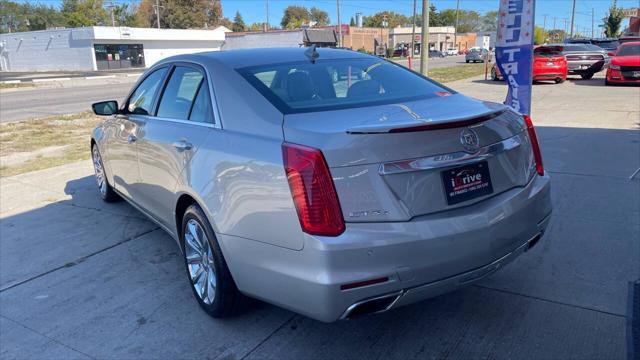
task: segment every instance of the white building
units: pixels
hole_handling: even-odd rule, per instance
[[[429,27],[429,43],[431,49],[443,51],[454,47],[455,27]],[[397,27],[389,29],[390,46],[396,48],[401,44],[411,44],[412,27]],[[416,27],[415,32],[416,52],[419,53],[419,48],[421,40],[421,35],[422,27]]]
[[[0,71],[82,71],[116,69],[138,67],[142,68],[150,66],[163,58],[177,54],[220,50],[225,38],[225,28],[221,27],[213,30],[192,30],[116,27],[86,27],[79,28],[0,34]]]

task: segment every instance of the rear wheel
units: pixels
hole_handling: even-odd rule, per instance
[[[114,191],[112,187],[108,182],[106,175],[102,158],[97,145],[93,144],[91,149],[92,153],[92,160],[94,168],[95,178],[102,200],[106,202],[115,202],[121,199],[119,195]]]
[[[465,60],[467,64],[468,63],[471,62],[469,60]]]
[[[605,78],[605,86],[611,86],[612,84],[613,83],[609,82],[607,78]]]
[[[562,78],[556,78],[555,81],[556,84],[559,84],[564,82],[565,80]]]
[[[591,79],[594,75],[594,73],[590,72],[589,73],[585,73],[580,75],[582,79],[586,80]]]
[[[191,285],[192,291],[201,308],[211,316],[215,318],[222,318],[233,314],[240,300],[240,294],[230,273],[212,228],[202,210],[198,205],[194,204],[187,208],[183,217],[181,234],[182,238],[185,267]]]

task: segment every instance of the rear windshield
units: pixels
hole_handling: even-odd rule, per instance
[[[590,44],[573,44],[569,45],[565,45],[564,47],[564,51],[570,51],[568,52],[577,51],[604,51],[600,47]]]
[[[616,55],[617,56],[640,56],[640,44],[628,44],[620,47]]]
[[[283,113],[309,112],[378,105],[424,99],[443,95],[443,93],[454,93],[453,91],[398,65],[375,58],[358,59],[317,60],[314,64],[309,61],[273,64],[238,69],[236,70],[266,98]]]
[[[600,41],[594,41],[593,44],[605,49],[615,49],[617,48],[619,44],[618,41],[614,40],[602,40]]]
[[[560,50],[563,48],[559,48],[539,47],[541,48],[537,48],[533,51],[535,56],[544,57],[557,57],[562,55],[562,51]]]

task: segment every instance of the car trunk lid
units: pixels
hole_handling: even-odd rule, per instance
[[[446,93],[434,98],[412,102],[329,111],[284,115],[284,136],[286,141],[313,147],[322,150],[332,175],[346,221],[402,221],[414,217],[474,203],[517,186],[525,186],[532,174],[533,156],[522,118],[502,105],[473,100],[459,94]],[[486,163],[492,188],[491,192],[464,201],[453,203],[447,198],[443,172],[469,165]],[[465,133],[476,137],[477,143],[463,145]]]

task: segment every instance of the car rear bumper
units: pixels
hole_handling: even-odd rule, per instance
[[[566,79],[566,73],[555,72],[552,72],[548,73],[539,73],[534,75],[533,79],[534,81],[549,80],[554,80],[559,78],[562,79]]]
[[[597,61],[595,62],[587,60],[582,61],[574,61],[568,62],[568,74],[574,74],[595,73],[600,71],[604,68],[605,64],[604,60]]]
[[[419,217],[407,222],[371,223],[347,223],[347,229],[341,236],[331,238],[305,235],[305,247],[300,251],[289,250],[252,240],[220,234],[221,245],[233,277],[240,291],[252,296],[322,321],[329,322],[352,315],[348,309],[354,310],[364,301],[380,298],[385,308],[394,308],[444,293],[478,281],[501,267],[528,249],[530,241],[539,239],[549,223],[551,208],[549,176],[535,176],[525,188],[515,188],[471,206]],[[387,278],[384,282],[344,290],[341,286],[369,280]]]

